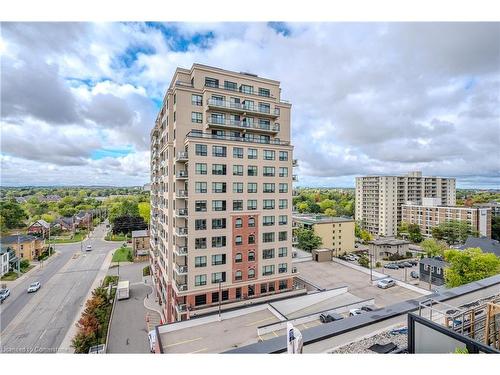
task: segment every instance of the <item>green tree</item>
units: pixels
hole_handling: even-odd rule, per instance
[[[494,239],[500,241],[500,216],[493,216],[492,219],[491,225],[492,239]]]
[[[336,210],[332,208],[327,208],[324,212],[325,215],[335,217],[337,214]]]
[[[329,199],[322,200],[319,204],[321,210],[324,214],[327,209],[331,209],[334,207],[335,203],[334,201]]]
[[[432,237],[438,240],[442,240],[446,241],[450,245],[460,243],[464,243],[468,236],[472,234],[477,236],[477,233],[474,233],[468,223],[464,221],[459,221],[454,220],[442,223],[432,229]]]
[[[440,256],[444,256],[444,252],[448,249],[448,247],[445,242],[434,240],[436,239],[425,239],[420,245],[425,252],[428,257]]]
[[[366,242],[371,241],[373,240],[373,236],[367,231],[365,230],[361,230],[361,237],[362,241]]]
[[[150,221],[150,211],[151,213],[150,207],[150,203],[148,202],[142,202],[138,204],[139,213],[146,223],[149,223]]]
[[[298,246],[299,248],[309,252],[320,247],[322,245],[322,241],[320,237],[315,234],[313,230],[302,228],[298,228],[295,232],[298,242]]]
[[[309,206],[307,202],[300,202],[297,206],[297,210],[301,213],[309,212]]]
[[[0,217],[2,217],[1,221],[6,228],[11,229],[20,227],[24,226],[24,222],[28,217],[26,213],[20,205],[14,200],[9,201],[4,201],[0,202]]]
[[[492,253],[483,253],[480,248],[471,248],[463,250],[450,249],[445,252],[445,259],[450,265],[445,271],[445,275],[446,285],[449,287],[455,287],[486,278],[500,273],[500,258]]]
[[[423,237],[421,233],[420,226],[416,224],[409,224],[407,228],[409,236],[409,240],[415,243],[420,243],[423,239]]]

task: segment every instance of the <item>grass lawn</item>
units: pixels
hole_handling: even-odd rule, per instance
[[[105,240],[110,241],[114,241],[125,242],[127,239],[125,235],[117,234],[108,234],[105,238]]]
[[[51,238],[51,244],[53,243],[57,244],[66,243],[70,243],[79,242],[83,240],[85,238],[86,232],[79,232],[81,233],[76,233],[74,237],[69,236],[65,237],[62,236],[57,238]]]
[[[112,258],[112,262],[123,262],[132,261],[132,248],[128,247],[122,247],[115,250],[115,251]]]
[[[17,272],[13,271],[11,271],[2,276],[1,279],[3,281],[13,281],[17,279],[18,277],[18,276]],[[34,266],[35,265],[31,265],[26,268],[21,268],[21,275],[27,272],[33,268]]]

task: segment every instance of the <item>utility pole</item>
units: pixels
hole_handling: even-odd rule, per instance
[[[219,284],[218,299],[218,311],[219,321],[221,321],[221,290],[221,280],[219,280]]]
[[[373,254],[369,253],[370,263],[370,280],[373,281],[373,266],[372,262]]]
[[[20,245],[20,234],[18,231],[17,235],[17,239],[18,249],[19,255],[21,250]],[[20,259],[18,256],[17,265],[18,265],[17,269],[18,277],[20,277]]]

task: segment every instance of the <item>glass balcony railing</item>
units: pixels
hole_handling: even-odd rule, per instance
[[[236,128],[252,129],[266,131],[275,132],[279,132],[279,126],[275,124],[251,123],[245,121],[225,119],[221,119],[212,117],[209,117],[207,120],[208,125],[217,126],[238,127]]]

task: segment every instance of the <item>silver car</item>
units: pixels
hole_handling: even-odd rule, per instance
[[[35,283],[31,283],[27,290],[28,293],[36,292],[40,289],[41,285],[40,282],[33,282]]]
[[[377,282],[377,287],[384,289],[386,289],[392,287],[396,285],[394,280],[389,278],[385,279],[383,279]]]

